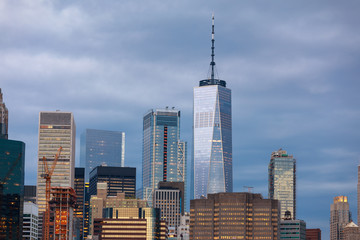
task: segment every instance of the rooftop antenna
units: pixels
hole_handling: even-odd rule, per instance
[[[212,41],[211,39],[212,43],[212,48],[211,46],[212,51],[211,58],[212,60],[210,64],[211,66],[211,84],[215,84],[214,77],[214,70],[215,66],[214,55],[215,57],[214,51],[215,47],[214,46],[215,39],[214,38],[214,12],[212,15]]]

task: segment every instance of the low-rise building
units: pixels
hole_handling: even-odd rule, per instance
[[[31,202],[24,202],[23,222],[23,232],[22,239],[25,240],[37,240],[38,238],[38,216],[39,218],[38,211],[38,207],[35,203]]]

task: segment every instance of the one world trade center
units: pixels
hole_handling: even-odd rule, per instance
[[[211,74],[208,79],[201,80],[198,87],[194,87],[193,124],[193,173],[192,178],[194,193],[193,199],[197,199],[211,193],[228,192],[232,192],[233,187],[232,172],[232,128],[231,105],[231,90],[226,87],[226,81],[215,78],[214,43],[214,15],[212,18],[212,50],[210,68]]]

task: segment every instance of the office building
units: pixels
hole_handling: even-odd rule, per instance
[[[190,239],[242,239],[266,239],[277,240],[279,236],[279,231],[278,226],[280,218],[279,200],[263,199],[261,194],[245,193],[218,193],[216,194],[208,194],[208,198],[196,199],[190,201]]]
[[[190,238],[190,216],[189,212],[185,212],[184,215],[181,215],[180,220],[180,224],[177,229],[177,240],[189,240]]]
[[[292,155],[288,155],[286,151],[282,149],[277,150],[279,151],[274,151],[271,155],[271,157],[268,170],[269,174],[269,198],[279,200],[281,204],[281,216],[283,217],[286,211],[290,211],[292,218],[296,220],[296,160]]]
[[[146,240],[163,239],[167,239],[167,232],[166,223],[160,220],[160,213],[159,209],[147,207],[120,207],[118,208],[105,208],[103,219],[94,219],[94,236],[99,236],[99,239],[141,239]]]
[[[177,233],[177,229],[180,224],[180,218],[184,213],[184,182],[159,182],[158,189],[155,189],[153,197],[153,207],[160,209],[161,220],[165,221],[167,225],[169,231],[168,235],[169,239],[176,239],[178,234]]]
[[[80,144],[80,165],[85,168],[85,181],[88,182],[89,180],[89,174],[95,167],[100,166],[106,166],[125,167],[125,132],[90,129],[86,129],[82,135],[81,133]]]
[[[321,240],[321,231],[318,227],[317,229],[306,229],[306,240]]]
[[[38,208],[36,204],[32,202],[24,202],[23,222],[23,230],[22,239],[25,240],[38,240]]]
[[[51,178],[51,186],[71,187],[74,188],[75,157],[75,137],[76,129],[73,114],[70,112],[65,112],[57,111],[55,112],[40,112],[39,117],[39,135],[38,158],[37,183],[37,203],[39,210],[39,238],[43,237],[42,236],[43,215],[46,207],[46,181],[43,177],[45,166],[43,159],[45,157],[49,169],[53,166],[55,157],[60,147],[63,147]]]
[[[343,239],[346,240],[360,240],[360,232],[359,227],[353,222],[351,222],[345,226],[344,230]]]
[[[330,240],[342,240],[344,239],[343,232],[345,227],[351,220],[351,215],[349,209],[349,205],[348,200],[346,196],[336,196],[338,197],[334,197],[334,201],[330,208]]]
[[[306,240],[306,223],[302,220],[294,220],[291,216],[291,215],[290,211],[286,211],[285,216],[280,222],[280,239],[291,239]]]
[[[77,228],[75,229],[79,229],[79,239],[83,239],[84,222],[84,218],[85,198],[85,183],[84,179],[85,175],[85,169],[83,168],[75,168],[75,177],[74,188],[76,195],[76,205],[74,209],[74,218],[76,218],[76,222]]]
[[[6,107],[4,102],[3,101],[3,95],[0,87],[0,139],[8,139],[8,110]]]
[[[185,190],[186,188],[186,143],[180,140],[180,111],[173,109],[175,108],[169,109],[168,107],[164,109],[151,110],[144,115],[143,122],[143,160],[142,165],[143,187],[143,199],[146,199],[152,206],[153,194],[154,190],[157,189],[158,183],[161,181],[176,182],[185,182]]]
[[[32,202],[36,204],[36,186],[30,185],[25,185],[24,188],[24,202]]]
[[[23,223],[23,211],[24,189],[24,180],[25,150],[25,146],[24,142],[5,139],[0,139],[0,166],[1,164],[0,173],[0,239],[21,239]]]
[[[136,190],[136,168],[128,167],[120,167],[98,166],[93,169],[90,173],[89,194],[92,195],[97,195],[97,183],[102,182],[106,182],[108,187],[107,192],[107,196],[116,196],[118,192],[124,192],[126,197],[131,198],[135,198]]]
[[[211,193],[228,192],[232,192],[233,187],[232,168],[232,125],[231,102],[231,90],[226,87],[226,81],[215,78],[214,43],[214,18],[213,16],[212,33],[212,57],[210,65],[211,69],[211,78],[200,81],[199,86],[194,88],[193,121],[193,165],[192,182],[194,198],[197,199]]]
[[[89,220],[90,216],[90,200],[89,187],[89,183],[85,183],[85,191],[84,208],[84,228],[83,232],[84,240],[89,234],[89,229],[90,225]]]

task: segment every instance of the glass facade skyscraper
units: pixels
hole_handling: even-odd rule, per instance
[[[284,217],[286,211],[290,211],[292,218],[296,220],[296,161],[292,155],[288,155],[285,150],[280,149],[271,154],[271,158],[268,170],[269,172],[269,198],[279,200],[281,205],[281,217]]]
[[[194,198],[197,199],[210,193],[228,192],[232,192],[233,187],[232,180],[232,128],[231,105],[231,90],[227,88],[225,80],[214,79],[214,69],[215,65],[214,58],[214,24],[213,24],[212,47],[211,78],[200,81],[199,87],[194,87],[193,124],[193,170],[192,181]]]
[[[5,139],[0,139],[0,216],[0,239],[9,239],[13,240],[17,239],[21,239],[23,228],[23,211],[24,189],[24,184],[25,146],[24,142]]]
[[[179,182],[186,182],[186,142],[180,141],[180,111],[168,108],[164,109],[151,110],[143,117],[143,160],[142,165],[143,187],[143,198],[152,204],[153,192],[157,188],[160,181]]]
[[[84,133],[81,135],[80,142],[80,165],[85,168],[85,178],[87,183],[89,180],[89,174],[95,167],[100,166],[107,166],[124,167],[125,157],[125,132],[90,129],[86,129]]]

